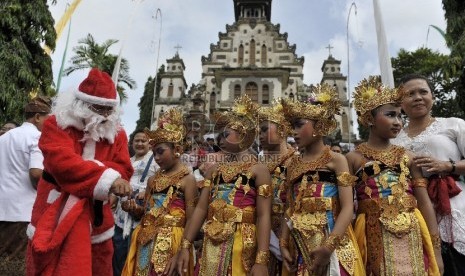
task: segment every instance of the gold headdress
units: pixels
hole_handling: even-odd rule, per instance
[[[236,131],[240,134],[243,139],[241,143],[243,148],[250,146],[253,142],[255,138],[257,129],[257,111],[259,106],[255,103],[254,104],[246,94],[236,99],[230,111],[221,112],[217,112],[213,114],[213,118],[216,122],[215,124],[217,128],[228,128],[232,129]],[[216,129],[217,132],[220,129]]]
[[[358,85],[355,89],[354,98],[354,106],[358,116],[359,123],[367,127],[372,119],[371,111],[376,108],[382,105],[390,103],[400,103],[400,97],[397,89],[387,87],[382,84],[380,76],[371,76],[367,79],[363,79]]]
[[[325,83],[312,86],[311,95],[306,102],[295,102],[288,100],[282,100],[283,111],[286,119],[290,122],[299,118],[312,120],[316,121],[315,130],[317,134],[323,135],[327,135],[334,131],[337,125],[334,115],[339,114],[341,105],[336,89],[328,84]]]
[[[284,116],[283,111],[283,107],[280,99],[277,99],[273,100],[272,105],[268,107],[261,106],[258,110],[258,118],[259,122],[268,121],[278,124],[278,128],[284,135],[288,135],[291,131],[292,128],[290,124],[286,119]]]
[[[184,124],[183,115],[179,108],[172,108],[163,113],[163,115],[159,118],[158,127],[156,130],[152,131],[146,128],[144,131],[148,136],[150,140],[150,144],[153,145],[159,144],[164,142],[177,144],[182,145],[184,137],[186,132]]]

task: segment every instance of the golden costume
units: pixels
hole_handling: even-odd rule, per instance
[[[358,204],[355,232],[368,275],[439,275],[433,248],[426,222],[420,212],[416,207],[416,200],[413,194],[413,186],[407,164],[408,158],[403,147],[391,146],[388,150],[381,152],[371,149],[364,143],[355,148],[369,161],[356,172],[359,180],[355,187]]]
[[[363,166],[357,170],[358,181],[355,187],[358,206],[355,227],[355,232],[360,250],[366,267],[367,275],[439,275],[438,267],[436,261],[430,235],[424,218],[417,208],[417,201],[413,194],[414,185],[425,187],[426,181],[412,180],[408,166],[408,157],[404,148],[392,145],[387,150],[376,150],[363,143],[355,149],[367,160]],[[371,77],[367,80],[363,80],[356,88],[356,92],[354,96],[354,105],[359,117],[359,122],[366,126],[373,124],[372,110],[384,104],[399,104],[399,91],[383,86],[379,77]]]
[[[176,254],[181,245],[182,236],[186,222],[186,207],[189,203],[185,199],[184,194],[181,188],[182,179],[191,173],[187,166],[183,165],[181,169],[171,174],[166,174],[163,170],[158,170],[148,183],[144,203],[146,211],[141,220],[141,222],[135,229],[131,239],[131,243],[125,266],[122,275],[134,276],[157,275],[161,275],[167,266],[172,257]],[[154,131],[145,130],[149,137],[151,145],[156,145],[162,143],[171,143],[181,145],[184,135],[184,130],[182,122],[182,113],[176,109],[169,109],[160,119],[159,128]],[[193,275],[193,262],[190,262],[187,275]]]
[[[312,260],[310,256],[311,251],[321,246],[329,246],[336,250],[332,253],[327,270],[332,275],[365,275],[362,261],[352,229],[349,225],[344,235],[335,239],[334,235],[330,235],[333,229],[340,210],[338,186],[352,186],[356,179],[347,172],[338,175],[333,171],[327,170],[327,165],[332,159],[330,148],[325,147],[319,158],[313,161],[304,161],[301,156],[294,156],[290,162],[292,165],[287,168],[287,179],[289,187],[288,197],[289,207],[286,212],[287,222],[294,241],[298,247],[297,258],[297,270],[296,275],[311,275],[309,270],[312,265]],[[336,92],[333,87],[325,84],[313,87],[312,94],[308,102],[298,102],[282,101],[285,116],[288,121],[299,119],[306,119],[315,121],[314,131],[319,135],[327,135],[335,129],[336,125],[334,114],[339,113],[340,105]]]
[[[340,211],[340,207],[338,193],[338,186],[351,186],[354,182],[354,178],[347,173],[343,173],[338,176],[332,171],[325,169],[327,163],[331,161],[330,148],[326,147],[320,158],[314,161],[304,161],[300,156],[294,157],[291,161],[295,166],[288,167],[288,173],[287,177],[291,187],[291,192],[288,201],[292,202],[286,214],[289,216],[292,227],[291,232],[298,249],[298,269],[296,275],[312,275],[307,271],[311,264],[311,259],[308,254],[313,250],[323,245],[328,238],[333,229],[335,222]],[[342,275],[364,275],[364,269],[353,231],[350,225],[333,254],[328,268],[332,273],[336,273]]]
[[[284,213],[286,208],[287,189],[286,184],[286,173],[288,165],[290,165],[291,157],[295,155],[295,148],[288,146],[286,152],[283,154],[273,154],[261,156],[259,161],[267,166],[271,176],[272,182],[273,194],[272,211],[271,224],[272,230],[279,240],[281,237],[281,223],[284,217]],[[258,116],[259,122],[269,121],[276,124],[280,135],[285,139],[291,131],[291,127],[288,121],[286,120],[282,111],[282,106],[279,101],[275,101],[271,107],[260,107],[258,111]],[[270,275],[280,275],[284,276],[289,275],[287,271],[279,260],[272,254],[270,260],[268,270]]]
[[[263,184],[258,189],[250,169],[258,162],[253,159],[236,162],[224,162],[220,163],[210,179],[205,179],[199,187],[211,190],[208,212],[208,216],[204,225],[204,237],[199,275],[216,275],[220,276],[233,275],[247,275],[256,261],[257,249],[256,226],[256,200],[258,196],[270,197],[272,193],[270,185]],[[256,130],[256,119],[252,114],[256,107],[247,96],[237,99],[232,111],[216,115],[223,125],[235,130],[243,136],[243,144],[240,145],[245,149],[249,141],[246,136],[252,133],[252,139]]]

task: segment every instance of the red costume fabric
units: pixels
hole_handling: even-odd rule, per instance
[[[28,247],[28,264],[27,275],[112,275],[112,238],[114,231],[114,221],[110,206],[107,202],[110,187],[114,180],[119,177],[128,180],[133,172],[128,151],[126,134],[122,129],[117,133],[114,143],[110,144],[106,140],[81,142],[84,132],[72,127],[62,129],[58,126],[55,117],[51,116],[44,124],[39,146],[44,155],[44,171],[48,172],[55,179],[56,185],[42,178],[39,183],[36,200],[33,209],[31,223],[28,233],[32,239]],[[103,200],[103,220],[100,226],[94,227],[93,200]]]

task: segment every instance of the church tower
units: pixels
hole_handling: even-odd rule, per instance
[[[202,78],[200,88],[204,91],[192,91],[193,94],[203,94],[205,101],[205,115],[209,116],[213,111],[229,109],[235,99],[246,93],[255,102],[261,105],[269,105],[273,99],[281,97],[286,98],[291,97],[304,90],[303,77],[303,70],[304,58],[296,55],[296,44],[290,44],[287,39],[288,35],[280,32],[280,25],[271,23],[271,0],[233,0],[234,7],[235,21],[232,25],[226,25],[226,33],[220,32],[218,41],[210,46],[210,53],[202,58]]]
[[[177,51],[173,58],[167,59],[166,72],[157,77],[161,78],[161,86],[159,94],[155,100],[154,115],[153,113],[154,118],[153,122],[152,129],[155,129],[157,125],[158,119],[163,112],[170,108],[174,107],[183,106],[183,102],[185,99],[185,92],[187,88],[187,84],[184,76],[185,66],[183,60],[179,57],[179,53]]]
[[[337,89],[339,97],[342,103],[342,108],[340,117],[337,114],[336,118],[338,126],[338,130],[340,130],[342,138],[342,142],[349,142],[349,135],[351,135],[350,140],[353,141],[355,140],[355,136],[353,132],[352,124],[352,120],[349,115],[350,110],[349,107],[349,103],[347,93],[347,77],[342,74],[340,69],[341,61],[334,58],[331,54],[331,44],[327,48],[330,50],[328,58],[324,61],[321,69],[323,73],[321,83],[326,83],[333,86]],[[350,118],[351,122],[349,123]]]

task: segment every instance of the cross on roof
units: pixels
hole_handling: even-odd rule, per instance
[[[325,48],[329,50],[329,56],[331,56],[331,49],[335,48],[330,45],[332,44],[328,44],[327,48],[326,46]]]
[[[174,47],[176,50],[176,55],[180,54],[179,53],[179,49],[183,48],[178,44]]]

